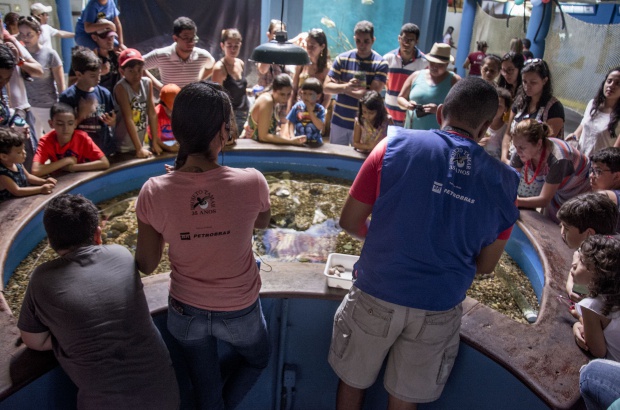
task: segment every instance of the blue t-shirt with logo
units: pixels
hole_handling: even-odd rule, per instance
[[[379,194],[373,206],[371,222],[360,258],[355,267],[357,274],[356,286],[368,294],[388,302],[413,308],[435,311],[448,310],[462,302],[476,272],[476,259],[482,249],[495,241],[500,233],[513,226],[519,214],[515,204],[519,179],[517,172],[491,157],[472,139],[439,130],[425,131],[406,130],[398,127],[389,127],[387,146],[382,162]]]
[[[116,145],[113,136],[111,128],[99,119],[105,113],[109,113],[114,110],[114,106],[112,96],[108,90],[98,85],[90,92],[81,90],[74,84],[63,92],[59,97],[59,102],[65,103],[74,108],[77,115],[80,100],[96,99],[98,104],[95,112],[89,117],[83,120],[77,127],[77,129],[84,131],[88,134],[98,147],[103,151],[106,156],[113,154],[116,150]]]

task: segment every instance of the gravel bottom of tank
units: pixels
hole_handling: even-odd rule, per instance
[[[300,262],[325,262],[328,254],[333,252],[355,255],[359,255],[363,244],[341,230],[315,229],[320,226],[335,226],[329,221],[337,221],[347,196],[350,182],[333,178],[308,176],[285,172],[265,175],[269,184],[272,212],[271,229],[256,232],[254,250],[267,263],[278,256],[265,255],[266,249],[281,254]],[[117,243],[125,246],[134,253],[137,236],[137,223],[134,204],[138,191],[133,191],[97,205],[102,211],[102,237],[104,244]],[[495,275],[487,279],[475,279],[467,295],[518,322],[528,323],[503,281]],[[35,267],[57,256],[44,239],[19,265],[3,292],[14,315],[18,315],[30,276]],[[535,310],[539,309],[538,301],[529,280],[510,256],[504,252],[499,263],[513,284]],[[169,272],[170,268],[166,246],[161,262],[153,274]],[[275,233],[279,249],[272,249],[263,239]],[[314,235],[305,236],[304,232],[316,231]]]

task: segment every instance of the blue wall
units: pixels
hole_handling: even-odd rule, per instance
[[[571,16],[582,21],[593,24],[620,24],[620,5],[608,4],[601,4],[593,6],[596,8],[595,15],[591,15],[571,14]]]
[[[332,58],[338,54],[349,49],[343,42],[338,41],[339,36],[346,36],[355,49],[355,43],[353,37],[354,26],[358,21],[367,20],[374,24],[376,41],[372,49],[382,55],[398,47],[398,37],[403,21],[405,2],[401,0],[380,1],[375,0],[373,4],[365,4],[360,0],[316,0],[304,2],[303,7],[302,30],[308,30],[312,28],[321,28],[326,32]],[[335,23],[336,27],[329,28],[321,24],[321,19],[326,16]]]

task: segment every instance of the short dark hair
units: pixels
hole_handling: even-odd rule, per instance
[[[411,23],[406,23],[401,27],[400,34],[401,35],[405,34],[403,33],[414,34],[416,37],[416,39],[419,39],[420,31],[419,27],[415,24]]]
[[[203,154],[209,159],[211,155],[210,146],[211,142],[220,131],[222,123],[226,123],[227,127],[231,128],[232,106],[228,93],[220,84],[209,81],[199,81],[184,86],[175,99],[171,122],[173,133],[180,145],[180,149],[177,158],[177,168],[181,167],[189,154]]]
[[[499,87],[495,87],[498,94],[498,97],[504,100],[505,108],[506,106],[506,111],[510,111],[512,104],[513,100],[511,95],[509,91],[507,89]]]
[[[323,93],[323,89],[321,81],[316,78],[312,77],[306,79],[299,89],[304,90],[308,90],[313,91],[319,94]]]
[[[9,154],[14,147],[19,147],[25,144],[25,140],[18,132],[11,128],[4,127],[0,127],[0,153],[5,154]]]
[[[82,46],[75,46],[72,51],[72,57],[71,64],[74,72],[78,72],[83,73],[87,71],[96,71],[100,69],[101,65],[101,60],[97,56],[92,50]]]
[[[494,86],[481,78],[475,77],[465,77],[457,82],[450,90],[443,103],[443,114],[444,118],[450,118],[469,126],[473,128],[477,128],[487,121],[492,121],[497,112],[498,106],[498,95]],[[472,101],[477,102],[472,105]]]
[[[620,147],[607,147],[596,152],[590,156],[590,162],[592,163],[597,162],[602,163],[608,166],[611,172],[620,172]]]
[[[15,24],[18,22],[20,16],[18,13],[12,12],[10,12],[6,14],[3,19],[5,24],[8,26]]]
[[[73,107],[72,107],[67,104],[59,102],[52,105],[50,109],[50,119],[54,120],[54,117],[58,114],[69,113],[76,117],[75,111]]]
[[[366,20],[362,20],[357,23],[356,24],[354,28],[354,34],[369,34],[372,39],[374,36],[374,26],[371,22]]]
[[[80,195],[62,194],[51,199],[45,209],[43,217],[43,223],[48,236],[49,243],[54,250],[71,250],[83,246],[92,245],[98,226],[99,221],[98,210],[92,201]]]
[[[522,38],[521,40],[523,47],[529,50],[531,46],[531,42],[530,40],[526,38]]]
[[[16,64],[16,61],[14,55],[11,51],[6,44],[0,44],[0,69],[13,70]]]
[[[493,61],[497,65],[498,71],[501,70],[501,64],[502,60],[501,59],[498,55],[490,53],[488,54],[486,54],[483,60],[483,65],[486,64],[487,60],[489,61]]]
[[[178,36],[182,31],[186,30],[190,30],[197,31],[197,27],[194,21],[187,17],[180,17],[173,21],[173,35]]]
[[[556,215],[558,219],[562,222],[575,227],[582,233],[590,227],[598,234],[607,235],[611,235],[615,233],[619,214],[618,207],[607,195],[603,193],[592,192],[579,195],[568,200],[561,206]]]
[[[275,91],[288,87],[292,87],[292,81],[291,77],[287,74],[283,73],[284,74],[280,74],[275,77],[272,83],[272,89]]]

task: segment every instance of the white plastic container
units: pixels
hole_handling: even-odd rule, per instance
[[[333,288],[350,289],[353,283],[352,273],[354,264],[359,260],[359,256],[335,253],[329,254],[325,267],[324,274],[327,279],[327,285]],[[340,276],[330,275],[328,270],[335,265],[341,265],[345,268],[345,272],[341,273]]]

